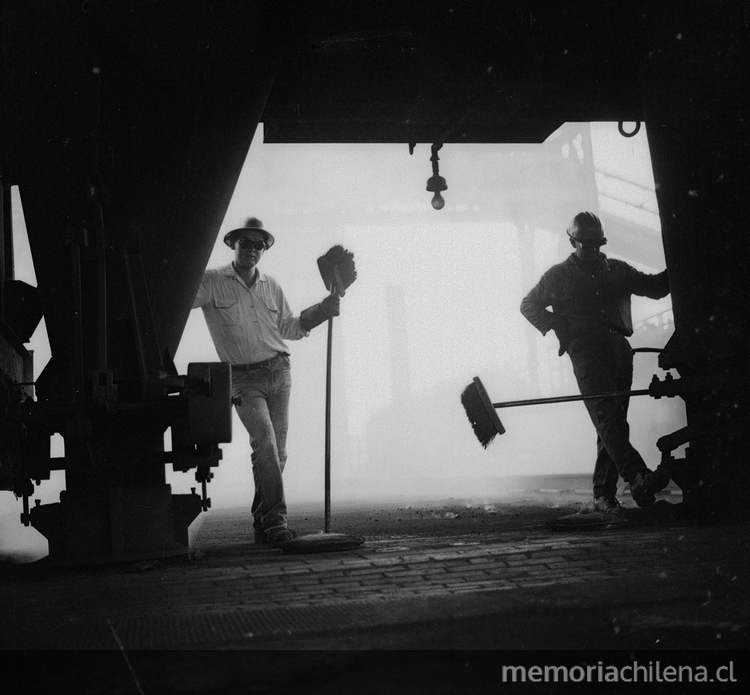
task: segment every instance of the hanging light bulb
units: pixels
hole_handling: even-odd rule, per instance
[[[433,144],[431,160],[432,164],[433,176],[428,179],[426,190],[434,193],[431,203],[432,207],[436,210],[441,210],[446,203],[440,193],[448,188],[445,180],[438,172],[438,164],[439,158],[437,154],[438,151],[443,145]]]

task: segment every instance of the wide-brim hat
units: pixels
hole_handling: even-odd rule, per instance
[[[262,223],[258,218],[248,218],[242,226],[227,232],[224,236],[223,240],[226,245],[231,247],[233,240],[241,233],[247,231],[255,231],[260,233],[265,236],[266,250],[274,244],[275,240],[274,236],[269,232],[263,228]]]

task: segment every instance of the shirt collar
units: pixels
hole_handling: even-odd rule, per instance
[[[571,265],[575,267],[580,269],[584,269],[590,265],[581,261],[575,254],[576,253],[571,253],[568,258],[566,262]],[[609,260],[605,254],[601,252],[601,259],[599,263],[595,264],[589,264],[594,268],[598,269],[602,267],[609,269]]]
[[[234,278],[238,280],[241,280],[240,276],[236,272],[232,263],[228,264],[217,269],[218,273],[224,276]],[[258,274],[255,282],[267,282],[267,276],[263,272],[258,269]]]

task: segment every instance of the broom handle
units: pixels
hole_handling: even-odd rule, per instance
[[[332,355],[333,320],[332,316],[328,320],[327,353],[326,387],[325,422],[325,467],[324,484],[325,488],[324,493],[324,529],[325,533],[329,533],[330,527],[331,505],[331,387]],[[331,295],[336,293],[335,287],[331,287]]]
[[[650,389],[619,391],[595,394],[554,397],[513,401],[508,402],[492,403],[492,408],[499,408],[550,403],[556,403],[614,397],[631,396],[650,395]]]

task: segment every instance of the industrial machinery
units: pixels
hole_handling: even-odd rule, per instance
[[[195,365],[179,376],[172,362],[195,293],[258,123],[263,122],[266,142],[389,142],[431,145],[433,153],[451,143],[541,143],[566,121],[616,121],[625,137],[632,122],[647,127],[677,330],[659,365],[703,385],[686,396],[687,427],[661,440],[665,460],[678,445],[689,444],[687,456],[673,465],[687,502],[702,519],[746,516],[748,428],[748,208],[745,80],[747,8],[731,1],[676,8],[670,3],[411,1],[293,3],[229,0],[47,2],[10,0],[3,4],[3,71],[0,140],[3,216],[0,268],[0,489],[12,490],[28,504],[36,484],[56,469],[65,469],[67,488],[59,503],[24,509],[23,519],[49,538],[51,557],[68,563],[186,552],[188,525],[208,503],[204,488],[230,434],[228,374],[221,365]],[[33,287],[14,279],[10,195],[13,185],[20,192],[38,283]],[[53,357],[41,374],[34,374],[25,344],[44,315]],[[164,465],[195,471],[204,493],[175,497],[165,484]],[[51,459],[49,441],[54,432],[65,438],[65,456]],[[171,427],[173,451],[164,451],[164,431]]]
[[[188,553],[188,525],[210,505],[206,488],[221,457],[219,443],[231,441],[230,366],[219,364],[191,364],[186,375],[177,374],[172,358],[271,84],[273,59],[282,48],[259,7],[234,3],[233,15],[217,14],[210,4],[169,3],[157,11],[151,3],[95,3],[91,6],[16,2],[3,5],[5,35],[2,142],[3,236],[0,287],[2,297],[0,395],[0,487],[24,499],[22,521],[48,538],[50,560],[67,563],[123,561]],[[14,279],[11,186],[18,186],[38,283],[35,288]],[[53,357],[41,373],[34,375],[26,343],[44,315]],[[55,470],[65,470],[65,488],[58,504],[29,505],[36,486]],[[165,480],[165,464],[180,472],[194,471],[201,494],[173,495]],[[64,456],[50,457],[50,438],[57,432],[64,438]],[[247,49],[247,30],[259,27],[252,51]],[[171,431],[171,451],[165,451],[165,431]]]

